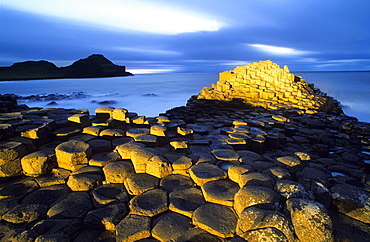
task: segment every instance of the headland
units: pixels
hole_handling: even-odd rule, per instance
[[[48,79],[80,78],[89,78],[108,77],[129,76],[133,75],[129,72],[127,72],[125,66],[116,65],[102,55],[98,54],[94,54],[84,59],[81,59],[66,67],[58,67],[54,64],[50,62],[42,60],[43,61],[29,61],[16,63],[9,67],[0,67],[0,81],[25,80]]]
[[[267,240],[280,241],[365,241],[369,238],[370,208],[370,124],[359,122],[355,118],[344,115],[338,102],[289,72],[288,68],[281,68],[269,61],[264,61],[221,73],[218,83],[201,90],[199,95],[191,97],[185,106],[173,108],[155,117],[141,116],[124,108],[100,107],[92,114],[84,109],[35,108],[20,105],[10,96],[1,96],[0,131],[0,226],[1,240],[32,241],[54,240],[61,241],[259,241]]]

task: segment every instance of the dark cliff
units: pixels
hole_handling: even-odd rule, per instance
[[[85,59],[81,59],[66,67],[58,67],[52,63],[47,61],[29,61],[16,63],[9,67],[0,67],[0,81],[11,80],[23,80],[46,79],[73,78],[89,78],[106,77],[129,76],[133,74],[127,72],[125,66],[116,65],[107,59],[102,55],[94,54]]]

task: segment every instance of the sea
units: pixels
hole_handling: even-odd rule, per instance
[[[218,73],[157,73],[155,74],[138,74],[134,76],[122,77],[100,78],[70,79],[37,80],[19,81],[6,81],[0,82],[0,94],[13,94],[24,97],[35,95],[32,99],[17,100],[19,104],[25,104],[31,107],[89,109],[90,114],[95,114],[95,109],[104,106],[109,106],[117,108],[125,108],[132,112],[149,117],[155,117],[171,108],[186,105],[187,100],[193,95],[197,95],[204,86],[209,87],[218,80]],[[333,97],[340,102],[346,115],[352,116],[363,122],[370,122],[370,72],[291,72],[298,76],[302,76],[308,83],[312,83],[323,92]]]

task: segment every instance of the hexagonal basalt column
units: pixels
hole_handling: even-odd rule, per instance
[[[62,168],[69,170],[73,170],[75,169],[77,165],[84,164],[88,164],[89,157],[92,155],[92,151],[89,145],[83,142],[79,141],[69,141],[62,143],[56,147],[55,151],[56,151],[57,162],[59,167]]]

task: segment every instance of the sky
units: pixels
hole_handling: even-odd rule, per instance
[[[58,66],[67,66],[79,59],[85,58],[92,54],[102,54],[116,64],[123,65],[134,74],[162,72],[219,72],[233,69],[237,66],[269,59],[282,66],[288,64],[290,71],[349,71],[370,70],[370,1],[366,0],[238,0],[113,0],[0,0],[0,66],[9,66],[14,63],[30,60],[46,60],[54,63]]]

